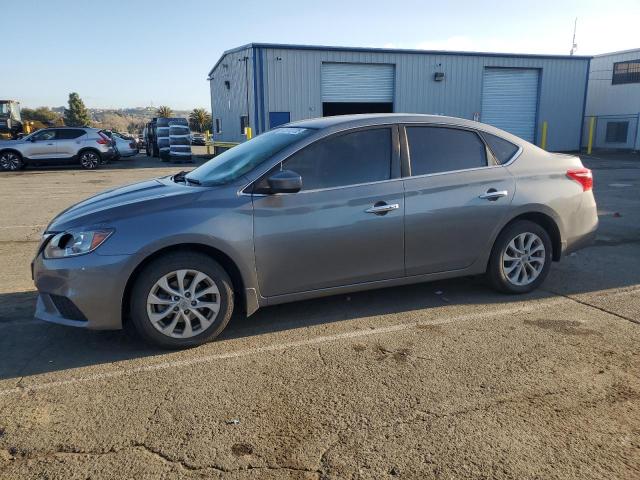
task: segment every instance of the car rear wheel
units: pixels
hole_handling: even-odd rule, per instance
[[[544,228],[535,223],[523,220],[515,222],[503,230],[496,241],[493,248],[487,271],[487,275],[492,286],[498,290],[507,293],[526,293],[534,290],[542,283],[548,274],[552,259],[552,245],[550,237]]]
[[[181,252],[164,255],[146,266],[137,279],[132,291],[130,309],[131,317],[137,331],[146,341],[164,348],[183,348],[199,345],[215,339],[229,323],[234,306],[232,283],[224,269],[210,257],[200,253]]]
[[[101,159],[99,155],[95,152],[91,151],[85,151],[80,153],[80,164],[82,168],[90,170],[98,168],[101,163]]]
[[[20,170],[24,168],[24,163],[21,157],[18,153],[9,151],[7,152],[2,152],[0,155],[0,168],[5,171],[15,171]]]

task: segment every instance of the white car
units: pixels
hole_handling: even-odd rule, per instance
[[[135,156],[138,152],[138,147],[137,143],[134,139],[125,137],[121,134],[116,132],[112,132],[112,139],[115,143],[115,147],[120,157],[126,157]]]

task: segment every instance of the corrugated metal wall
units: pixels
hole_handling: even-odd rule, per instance
[[[640,49],[636,50],[594,57],[591,61],[589,75],[589,82],[585,115],[585,123],[583,139],[583,147],[588,144],[588,125],[589,119],[592,115],[597,118],[593,143],[594,148],[615,148],[640,150],[640,83],[618,84],[612,85],[613,63],[640,59]],[[623,144],[613,144],[606,142],[606,124],[613,121],[624,121],[629,122],[629,133],[627,142]]]
[[[321,83],[321,66],[323,62],[385,63],[395,65],[394,112],[442,114],[472,119],[481,113],[482,80],[485,67],[535,68],[541,70],[536,140],[540,138],[542,122],[546,120],[549,125],[547,147],[551,150],[561,151],[575,150],[579,148],[588,64],[588,59],[485,56],[446,54],[361,51],[317,50],[270,47],[255,48],[261,67],[258,71],[264,80],[264,89],[258,110],[266,125],[269,111],[290,111],[292,121],[322,116]],[[445,72],[445,80],[437,83],[433,78],[435,72]],[[212,81],[212,100],[216,95],[216,88]]]
[[[248,58],[249,109],[251,126],[255,125],[253,74],[253,49],[247,49],[229,54],[224,58],[213,72],[210,78],[210,88],[213,124],[215,129],[215,118],[221,119],[221,134],[212,133],[215,141],[240,142],[246,140],[240,130],[240,117],[247,113],[247,95],[244,57]],[[226,88],[225,81],[229,81],[230,89]]]

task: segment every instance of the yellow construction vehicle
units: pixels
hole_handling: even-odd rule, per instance
[[[19,102],[12,100],[0,100],[0,139],[13,139],[17,138],[22,134],[30,133],[29,126],[24,124],[21,119],[20,106]]]

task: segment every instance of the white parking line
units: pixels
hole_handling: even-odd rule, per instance
[[[225,353],[215,354],[183,360],[168,361],[156,364],[117,370],[116,371],[78,377],[62,380],[32,384],[24,387],[16,387],[0,390],[0,396],[21,393],[27,391],[38,391],[108,379],[161,370],[186,367],[221,360],[245,357],[265,353],[281,351],[293,348],[309,346],[341,340],[352,339],[403,331],[427,325],[440,325],[472,320],[480,320],[507,315],[530,312],[564,303],[571,303],[572,301],[565,298],[555,298],[550,300],[530,301],[524,306],[500,309],[487,312],[478,312],[460,315],[444,319],[437,319],[370,329],[366,329],[325,336],[321,336],[303,340],[252,348]]]

